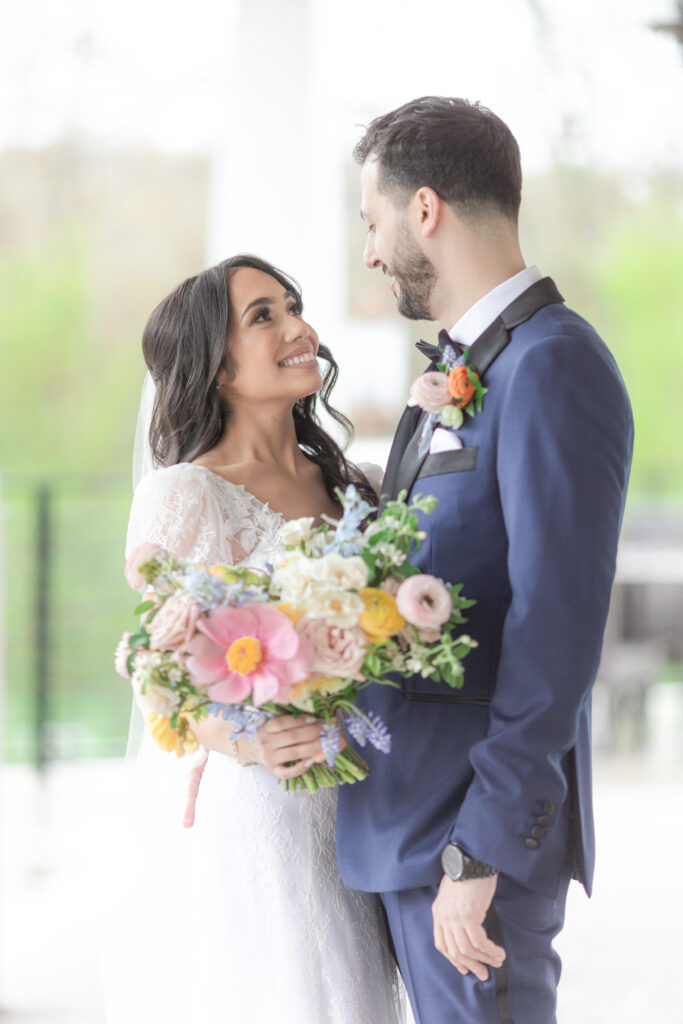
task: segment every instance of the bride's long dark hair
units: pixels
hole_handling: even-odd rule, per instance
[[[193,461],[214,447],[223,435],[230,409],[215,387],[216,376],[222,367],[232,379],[236,370],[227,343],[234,316],[229,293],[229,279],[241,267],[259,270],[273,277],[301,303],[301,291],[296,281],[268,262],[256,256],[241,254],[228,259],[182,283],[154,309],[144,329],[142,342],[143,354],[156,387],[149,439],[152,454],[157,464],[164,466]],[[347,461],[341,448],[322,427],[317,411],[317,400],[341,427],[348,442],[354,431],[349,420],[329,404],[329,397],[338,377],[338,366],[328,348],[321,344],[317,355],[326,365],[320,392],[299,399],[294,406],[293,416],[297,440],[303,452],[320,466],[328,493],[336,501],[335,489],[354,483],[362,495],[375,505],[376,497],[364,473]]]

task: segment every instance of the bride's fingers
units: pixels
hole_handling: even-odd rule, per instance
[[[268,719],[261,728],[261,731],[268,734],[278,734],[287,733],[305,726],[320,725],[320,721],[313,716],[299,717],[291,715],[284,715]]]
[[[310,767],[310,761],[298,761],[296,764],[285,766],[284,765],[278,766],[273,769],[273,774],[280,779],[289,779],[297,777],[304,774]]]
[[[274,763],[282,765],[295,760],[315,760],[322,755],[322,748],[318,739],[311,743],[293,745],[275,750],[271,754]]]
[[[284,749],[298,744],[315,742],[320,736],[320,724],[317,720],[315,724],[304,724],[294,719],[294,724],[285,729],[267,728],[271,723],[266,723],[260,732],[262,742],[266,742],[274,749]]]

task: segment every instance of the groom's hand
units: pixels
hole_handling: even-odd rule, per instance
[[[481,981],[488,980],[489,972],[487,966],[500,967],[506,956],[505,950],[491,941],[486,934],[483,924],[495,893],[498,875],[455,882],[444,874],[432,909],[435,948],[451,961],[462,975],[472,972]]]

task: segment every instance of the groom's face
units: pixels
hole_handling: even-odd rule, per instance
[[[368,232],[364,255],[365,265],[372,269],[379,268],[390,277],[390,289],[396,298],[399,313],[412,320],[434,319],[431,309],[431,296],[437,277],[436,268],[423,253],[411,232],[408,213],[409,206],[396,206],[388,196],[379,191],[377,184],[377,162],[371,158],[364,163],[361,173],[361,216],[367,224]]]

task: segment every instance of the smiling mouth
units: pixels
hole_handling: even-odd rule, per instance
[[[277,364],[282,367],[292,367],[302,365],[306,365],[317,364],[317,360],[315,355],[312,351],[306,353],[302,353],[296,356],[281,361]]]
[[[390,284],[390,291],[395,294],[394,290],[398,285],[395,277],[386,265],[382,264],[382,269],[383,273],[389,278]]]

